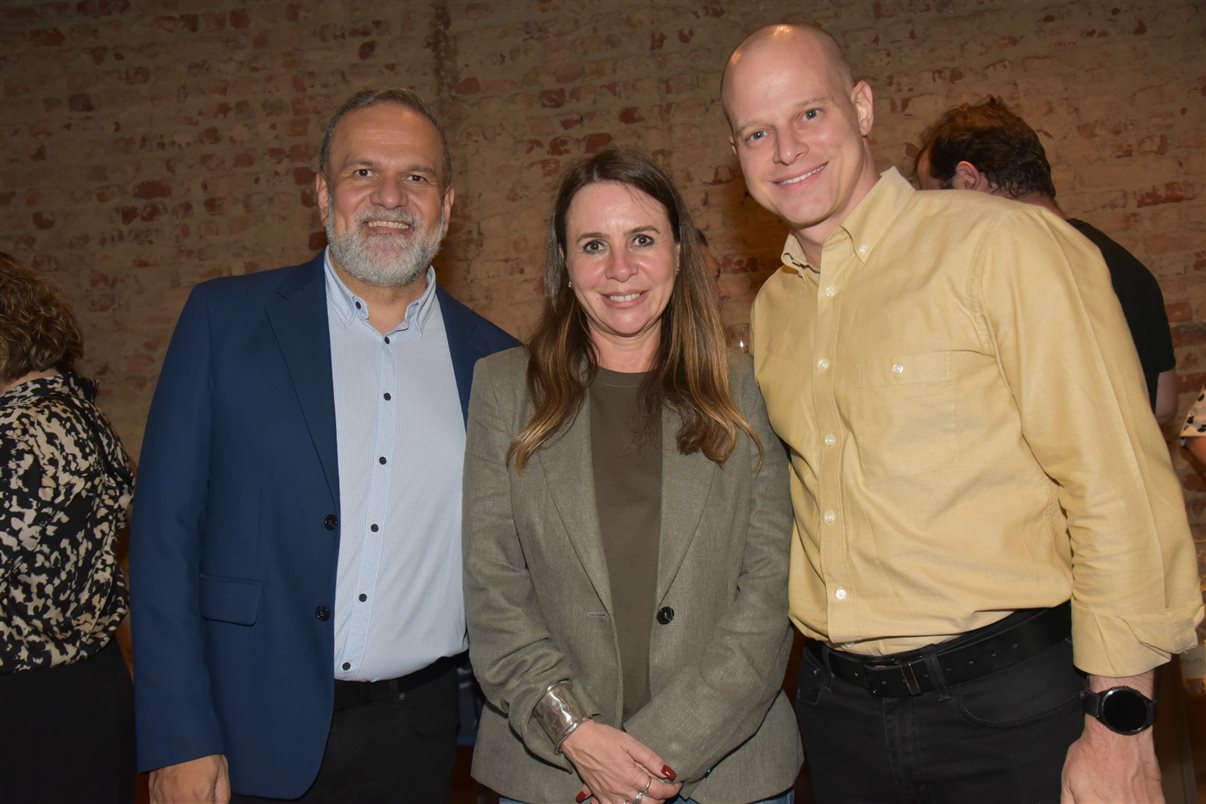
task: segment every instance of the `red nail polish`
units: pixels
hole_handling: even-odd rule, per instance
[[[586,798],[588,794],[584,791],[579,791],[576,797],[577,804],[581,804]]]
[[[675,779],[677,775],[675,771],[668,766],[663,764],[661,771],[663,776],[671,781]]]

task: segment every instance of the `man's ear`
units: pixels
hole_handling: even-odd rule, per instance
[[[316,198],[320,214],[320,219],[324,226],[328,223],[329,205],[327,183],[325,178],[321,171],[315,175],[315,184]]]
[[[874,116],[873,101],[873,94],[871,88],[866,81],[860,81],[851,89],[851,100],[855,109],[861,134],[865,137],[869,135],[872,129]]]
[[[951,187],[954,189],[969,190],[983,192],[992,192],[987,177],[968,161],[960,161],[956,166],[954,174],[951,180]]]
[[[453,187],[449,186],[444,192],[442,203],[442,211],[446,220],[450,217],[450,213],[455,199],[455,192]]]

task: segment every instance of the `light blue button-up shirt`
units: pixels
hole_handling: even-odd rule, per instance
[[[402,676],[467,648],[462,592],[461,497],[465,428],[432,268],[427,271],[425,293],[408,307],[404,321],[384,336],[368,323],[368,302],[354,295],[335,273],[328,254],[324,259],[337,431],[341,526],[335,606],[335,678],[345,680],[370,681]]]

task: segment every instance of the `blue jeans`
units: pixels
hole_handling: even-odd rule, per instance
[[[758,801],[751,804],[795,804],[795,797],[794,790],[789,790],[777,797]],[[668,804],[697,804],[691,799],[684,799],[677,797]],[[525,803],[504,797],[500,797],[499,804],[523,804]],[[588,803],[593,800],[588,798]]]

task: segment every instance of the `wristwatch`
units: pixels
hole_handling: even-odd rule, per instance
[[[1082,698],[1084,711],[1098,720],[1108,728],[1117,733],[1128,735],[1138,734],[1153,725],[1156,717],[1156,703],[1135,689],[1127,686],[1116,686],[1100,692],[1083,691]]]

